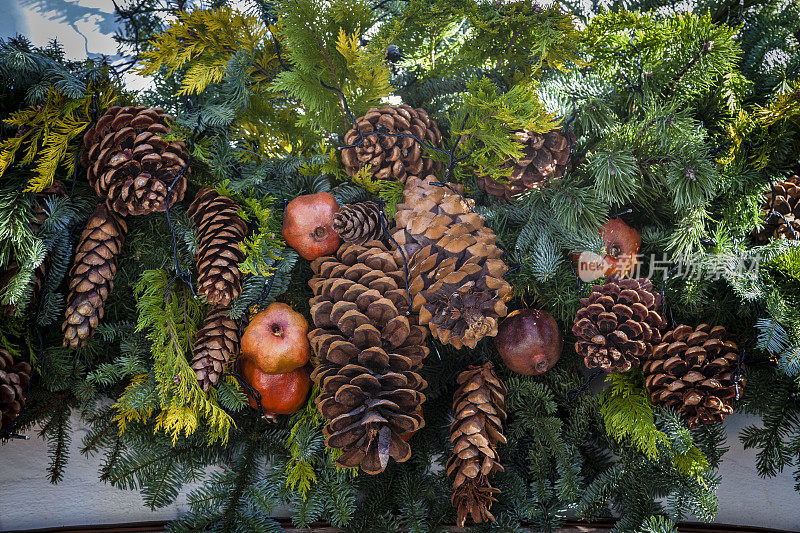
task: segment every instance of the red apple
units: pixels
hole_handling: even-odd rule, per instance
[[[308,324],[303,316],[284,303],[275,302],[256,315],[246,328],[241,340],[241,356],[251,362],[262,372],[269,374],[279,374],[292,371],[306,364],[310,360],[311,348],[307,337]]]
[[[333,254],[338,248],[341,241],[339,236],[332,228],[334,214],[339,210],[339,205],[334,196],[326,192],[306,195],[295,198],[286,206],[283,222],[282,234],[287,244],[293,248],[305,259],[312,260],[324,255]]]
[[[529,309],[515,310],[500,324],[498,334],[494,339],[495,345],[504,362],[509,369],[515,372],[526,375],[539,375],[552,368],[560,357],[563,346],[563,336],[559,327],[553,316],[544,311]]]
[[[250,386],[261,395],[261,407],[267,417],[283,414],[293,414],[305,405],[311,386],[310,374],[308,368],[304,366],[283,374],[267,374],[260,371],[253,361],[245,358],[239,361],[239,369],[241,374]],[[248,403],[253,409],[258,409],[257,399],[246,391],[248,395]]]

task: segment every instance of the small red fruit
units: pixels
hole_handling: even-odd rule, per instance
[[[341,241],[339,236],[332,228],[333,216],[339,209],[339,205],[334,196],[326,192],[300,196],[289,202],[285,209],[282,232],[285,241],[305,259],[312,260],[322,256],[334,253],[338,248]]]
[[[515,310],[500,324],[498,334],[494,339],[495,345],[504,362],[509,369],[515,372],[526,375],[537,375],[542,374],[553,367],[560,357],[563,346],[563,336],[559,327],[553,316],[544,311],[529,309]]]
[[[241,340],[241,356],[247,358],[262,372],[269,374],[280,374],[294,370],[306,364],[311,357],[311,349],[308,339],[308,324],[303,316],[284,303],[275,302],[256,315],[246,328]]]
[[[620,218],[612,218],[601,227],[600,234],[604,241],[606,250],[604,275],[616,274],[623,277],[631,273],[639,261],[639,253],[641,245],[641,236],[639,232],[628,225]]]
[[[311,382],[309,370],[304,366],[283,374],[267,374],[260,371],[253,362],[246,358],[239,360],[239,369],[242,375],[249,385],[261,395],[261,406],[266,416],[293,414],[305,405],[311,388]],[[248,393],[248,403],[253,409],[258,409],[257,399]]]

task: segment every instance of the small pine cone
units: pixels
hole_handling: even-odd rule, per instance
[[[328,421],[323,430],[328,447],[343,450],[336,463],[343,467],[359,467],[368,474],[377,474],[385,469],[391,457],[400,463],[409,459],[412,450],[402,435],[415,432],[425,425],[420,407],[425,400],[422,390],[428,385],[418,372],[429,351],[424,342],[427,331],[416,323],[414,315],[409,314],[407,293],[404,289],[403,267],[380,241],[372,241],[362,246],[345,242],[334,255],[315,259],[311,265],[314,275],[309,282],[315,296],[310,301],[312,318],[316,328],[308,334],[319,363],[311,376],[321,390],[315,404]]]
[[[205,188],[199,191],[187,212],[197,229],[199,245],[197,254],[198,284],[200,293],[205,295],[209,303],[227,307],[241,293],[241,273],[237,265],[246,257],[239,245],[248,233],[246,222],[237,214],[238,207],[236,203],[212,189]]]
[[[24,407],[32,370],[28,362],[20,361],[15,364],[12,355],[4,349],[0,348],[0,431],[9,429],[16,418]]]
[[[172,131],[168,124],[172,119],[163,109],[127,106],[123,107],[116,106],[110,108],[84,136],[84,143],[87,149],[82,162],[88,168],[87,175],[89,182],[99,196],[105,200],[110,209],[122,216],[146,214],[165,211],[168,198],[170,206],[182,200],[186,189],[186,178],[190,172],[189,167],[175,180],[190,159],[182,141],[168,141],[163,138]]]
[[[238,326],[234,320],[228,317],[229,308],[218,306],[212,309],[206,317],[203,326],[198,332],[194,346],[191,364],[201,388],[206,392],[217,385],[225,367],[238,352],[240,339]]]
[[[576,352],[584,357],[585,365],[589,368],[600,368],[608,373],[623,372],[640,365],[640,359],[649,357],[655,344],[661,342],[661,333],[668,325],[659,313],[662,305],[662,295],[654,293],[651,281],[643,278],[629,279],[610,277],[603,286],[594,286],[589,297],[580,299],[581,307],[576,316],[572,330],[578,339],[575,345]]]
[[[424,175],[441,170],[441,164],[425,156],[423,147],[415,140],[409,137],[398,137],[375,135],[366,135],[371,132],[409,133],[435,147],[441,147],[442,138],[437,125],[423,109],[416,109],[404,104],[399,106],[387,105],[378,109],[370,109],[367,114],[357,120],[361,132],[365,136],[360,146],[342,149],[342,161],[349,176],[354,176],[363,165],[371,165],[370,172],[376,179],[404,181],[407,175]],[[344,137],[345,145],[353,145],[358,137],[358,131],[354,126]]]
[[[721,422],[733,412],[732,403],[736,395],[736,385],[731,376],[738,362],[738,347],[734,342],[725,340],[726,332],[722,326],[711,327],[706,323],[693,328],[684,324],[666,333],[643,366],[646,387],[654,404],[674,407],[681,415],[691,430],[701,425]],[[740,391],[746,384],[743,377],[739,382]]]
[[[772,238],[794,240],[800,240],[800,176],[794,175],[785,181],[776,184],[764,194],[762,208],[765,214],[765,222],[763,227],[754,231],[755,239],[761,243],[766,243]]]
[[[104,305],[109,293],[113,290],[113,279],[116,273],[118,259],[127,231],[127,225],[124,219],[118,216],[102,202],[96,208],[82,233],[69,276],[69,292],[66,311],[66,319],[62,327],[64,334],[63,345],[74,349],[85,345],[104,315]]]
[[[524,130],[517,133],[517,138],[523,145],[521,159],[508,161],[504,167],[512,169],[507,183],[502,183],[485,176],[479,176],[477,181],[480,188],[486,192],[510,202],[516,197],[530,190],[542,187],[551,179],[560,177],[570,170],[572,165],[570,158],[572,145],[575,141],[574,133],[555,130],[542,134]]]
[[[436,179],[432,176],[423,180],[412,176],[406,181],[403,204],[398,205],[395,217],[396,228],[392,236],[404,252],[409,264],[410,292],[413,299],[413,310],[419,314],[420,324],[428,325],[433,335],[443,343],[459,348],[467,346],[473,349],[483,337],[497,335],[499,318],[506,315],[505,299],[511,291],[511,286],[503,278],[509,269],[502,260],[503,253],[496,243],[496,236],[481,216],[472,210],[472,203],[446,187],[440,187],[430,183]],[[399,250],[394,253],[399,262],[403,260]],[[454,185],[455,191],[461,191],[460,186]]]
[[[490,508],[500,490],[491,486],[490,479],[495,473],[504,471],[495,448],[497,444],[506,444],[502,425],[506,418],[505,406],[506,386],[496,377],[491,362],[472,367],[460,373],[457,380],[459,386],[454,396],[453,407],[455,418],[450,429],[453,451],[446,465],[447,475],[453,479],[452,505],[457,509],[457,525],[463,528],[469,515],[476,524],[495,520]]]
[[[363,244],[368,241],[382,239],[383,227],[381,222],[382,212],[378,204],[371,201],[343,205],[334,216],[332,228],[341,237],[344,242],[352,242],[356,244]]]

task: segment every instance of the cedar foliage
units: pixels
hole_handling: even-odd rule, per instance
[[[241,12],[224,0],[202,6],[180,0],[132,0],[119,3],[119,45],[132,59],[114,67],[101,60],[67,61],[57,42],[38,49],[22,37],[0,40],[0,120],[0,272],[17,267],[0,296],[18,309],[17,316],[0,315],[0,345],[33,364],[36,373],[28,404],[13,431],[38,431],[48,442],[50,480],[59,482],[68,459],[72,413],[90,425],[81,451],[102,456],[101,479],[121,488],[138,490],[151,509],[173,503],[186,482],[203,481],[188,497],[187,513],[169,527],[175,531],[279,530],[271,514],[288,504],[299,527],[322,519],[352,530],[432,530],[453,522],[449,482],[440,467],[450,451],[447,430],[456,375],[467,366],[492,360],[508,389],[507,444],[498,450],[505,471],[494,478],[502,494],[492,509],[499,528],[549,530],[563,523],[569,511],[582,518],[618,516],[619,531],[674,531],[674,523],[691,515],[709,521],[716,511],[717,468],[728,446],[718,424],[690,431],[674,412],[651,405],[638,372],[614,375],[601,393],[586,391],[568,401],[566,392],[582,384],[581,363],[567,329],[589,287],[577,281],[571,265],[574,251],[605,251],[596,228],[616,213],[643,233],[644,274],[663,290],[671,322],[722,324],[746,353],[747,388],[736,409],[763,417],[740,435],[746,447],[757,449],[757,471],[767,477],[791,469],[800,489],[800,254],[792,241],[755,246],[750,233],[763,222],[760,201],[770,183],[800,169],[800,52],[797,5],[783,2],[632,2],[599,12],[571,0],[543,8],[528,0],[500,3],[471,0],[391,1],[249,0]],[[227,375],[208,396],[199,389],[187,358],[206,307],[193,293],[197,237],[184,212],[198,189],[210,186],[235,201],[248,225],[241,295],[231,305],[230,316],[244,325],[252,311],[279,299],[308,314],[308,263],[286,248],[279,234],[283,204],[301,194],[329,191],[342,203],[382,199],[389,219],[402,195],[402,184],[376,181],[363,172],[348,178],[339,161],[337,136],[351,128],[343,101],[356,117],[389,98],[426,109],[442,128],[446,147],[458,159],[450,179],[461,182],[505,250],[514,292],[509,308],[540,307],[551,312],[568,335],[557,367],[538,378],[509,373],[488,338],[467,352],[433,342],[421,374],[426,381],[425,426],[411,441],[412,457],[375,477],[336,469],[335,456],[323,445],[322,420],[311,399],[301,412],[270,425],[249,408],[236,378]],[[82,133],[112,104],[160,105],[176,118],[170,140],[184,140],[193,153],[188,197],[165,214],[133,217],[104,319],[87,346],[76,351],[63,349],[54,324],[63,316],[68,272],[78,235],[97,199],[78,162]],[[514,130],[559,128],[575,133],[570,173],[508,205],[478,191],[474,176],[481,171],[503,180],[502,163],[518,155]],[[36,236],[29,230],[35,196],[55,178],[67,184],[69,197],[45,199],[47,218]],[[130,65],[154,81],[150,90],[127,94],[114,75]],[[698,278],[668,272],[681,257],[704,271]],[[48,257],[42,295],[32,295],[32,273]],[[390,43],[401,48],[402,59],[388,64],[383,52]]]

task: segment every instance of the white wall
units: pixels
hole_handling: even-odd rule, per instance
[[[52,486],[46,480],[47,454],[46,442],[33,436],[29,441],[13,441],[0,448],[0,531],[72,525],[104,524],[166,520],[179,516],[185,508],[184,493],[175,505],[153,512],[143,507],[140,495],[134,491],[122,491],[98,481],[100,457],[86,458],[79,453],[80,442],[87,429],[73,416],[74,433],[72,440],[70,460],[63,482]],[[722,484],[719,491],[720,511],[717,519],[719,523],[768,527],[800,532],[800,495],[793,490],[794,481],[789,470],[776,478],[764,480],[758,477],[754,468],[755,454],[753,450],[744,451],[737,437],[740,429],[756,419],[743,416],[731,416],[727,422],[729,451],[726,455],[721,468]]]

